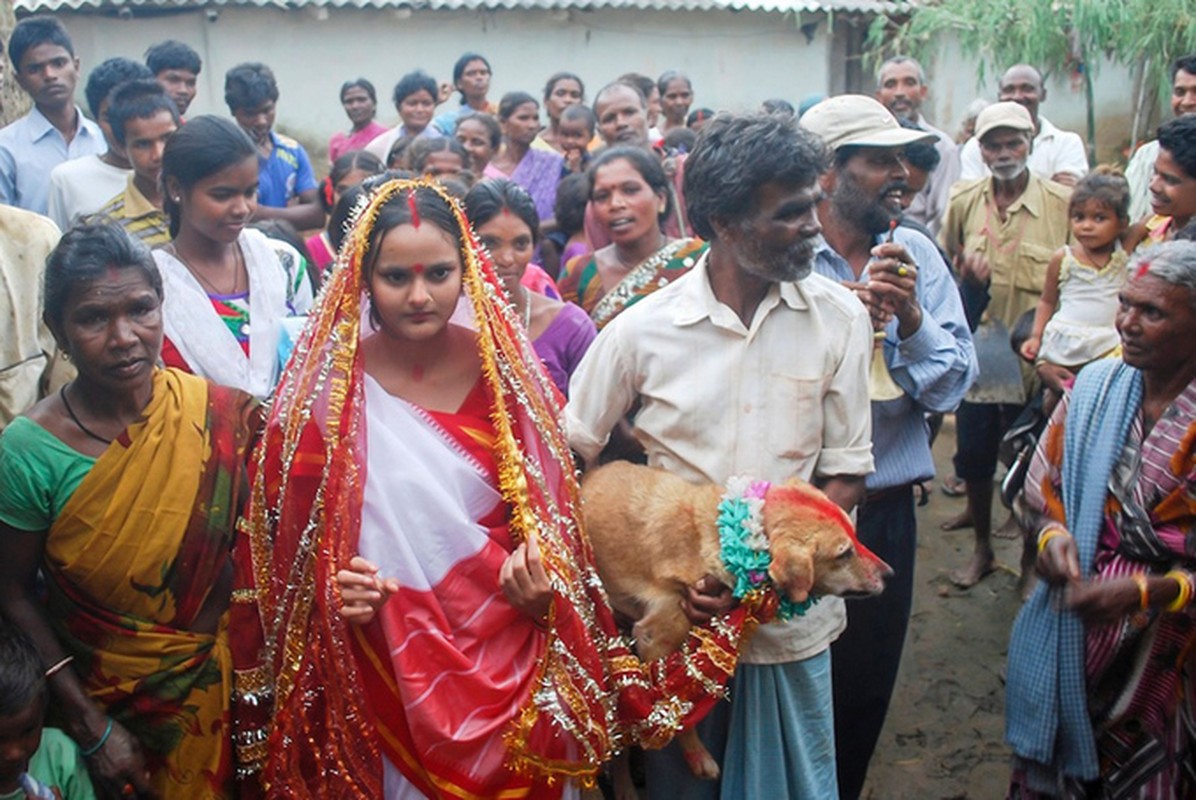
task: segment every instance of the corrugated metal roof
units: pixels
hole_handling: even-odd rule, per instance
[[[877,13],[906,10],[918,0],[15,0],[14,7],[19,12],[74,10],[98,11],[150,9],[159,10],[229,6],[291,8],[317,7],[336,8],[402,8],[444,10],[544,9],[570,9],[705,10],[745,10],[769,12],[812,12],[823,11]]]

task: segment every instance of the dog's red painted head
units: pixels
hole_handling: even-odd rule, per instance
[[[852,522],[843,510],[812,485],[795,479],[784,484],[771,487],[765,497],[764,512],[764,530],[769,539],[772,559],[769,575],[782,593],[795,602],[802,602],[810,595],[863,596],[879,594],[893,569],[857,540]]]

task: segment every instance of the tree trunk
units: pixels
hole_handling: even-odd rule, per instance
[[[7,55],[7,42],[16,23],[12,0],[0,0],[0,38],[6,44],[0,70],[0,126],[6,125],[27,113],[31,105],[29,97],[21,89],[13,77],[15,71]]]
[[[1155,88],[1149,77],[1150,71],[1151,59],[1147,58],[1136,63],[1134,70],[1134,86],[1133,105],[1134,111],[1131,130],[1129,154],[1133,154],[1141,142],[1148,138],[1144,133],[1147,127],[1148,108],[1153,99]]]
[[[1096,126],[1094,90],[1090,66],[1084,62],[1083,67],[1084,86],[1087,117],[1087,154],[1090,167],[1096,164]]]

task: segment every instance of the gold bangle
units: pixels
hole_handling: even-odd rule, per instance
[[[1164,575],[1165,578],[1170,578],[1176,581],[1179,586],[1179,592],[1176,598],[1167,606],[1165,610],[1172,613],[1178,612],[1186,608],[1192,599],[1193,594],[1196,590],[1196,581],[1191,574],[1180,570],[1171,570]]]
[[[1149,593],[1146,575],[1143,573],[1133,573],[1132,578],[1137,586],[1139,594],[1140,607],[1140,611],[1147,611],[1149,608]]]
[[[1185,571],[1179,571],[1184,577],[1188,588],[1187,603],[1191,603],[1193,599],[1196,599],[1196,577],[1191,572]]]
[[[1062,536],[1070,537],[1070,533],[1061,527],[1051,526],[1046,528],[1039,534],[1037,546],[1038,553],[1040,554],[1044,551],[1047,544],[1051,539]]]

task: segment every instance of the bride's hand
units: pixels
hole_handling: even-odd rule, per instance
[[[518,546],[504,562],[500,570],[500,584],[508,600],[514,607],[540,625],[546,624],[553,594],[552,588],[544,568],[536,539],[533,537]]]
[[[398,581],[392,578],[383,579],[378,576],[378,567],[361,556],[354,556],[350,561],[348,567],[337,572],[335,579],[341,591],[342,604],[338,612],[348,621],[355,624],[368,624],[389,597],[399,589]]]

